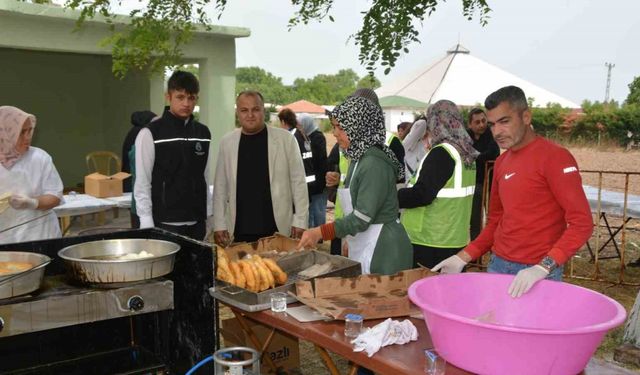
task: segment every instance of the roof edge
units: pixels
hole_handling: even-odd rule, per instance
[[[57,19],[66,22],[75,23],[80,15],[80,11],[54,5],[28,3],[15,0],[0,0],[0,14],[14,14],[29,17],[44,17],[52,19]],[[196,25],[196,30],[194,34],[201,36],[217,35],[218,36],[238,38],[251,36],[250,29],[242,27],[215,25],[210,25],[209,29],[204,25]],[[114,18],[114,24],[119,25],[126,25],[131,23],[132,18],[126,15],[116,15]],[[84,21],[90,24],[95,24],[107,26],[107,18],[97,14],[94,18]]]

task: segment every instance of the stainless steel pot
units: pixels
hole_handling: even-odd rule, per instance
[[[113,240],[102,240],[82,243],[66,247],[58,252],[58,256],[63,259],[72,277],[83,283],[96,284],[104,284],[104,286],[116,286],[121,283],[126,283],[145,280],[160,277],[172,272],[176,254],[180,249],[179,245],[168,241],[149,239],[115,239]],[[117,259],[121,256],[130,253],[139,253],[143,250],[154,255],[153,257],[129,260]]]
[[[4,275],[0,277],[0,299],[9,298],[29,293],[40,288],[44,275],[45,266],[52,261],[48,256],[41,254],[28,252],[2,251],[0,254],[0,262],[24,262],[32,264],[34,268],[14,274]]]

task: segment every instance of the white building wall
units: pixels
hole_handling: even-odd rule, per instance
[[[397,125],[401,123],[406,121],[413,122],[414,118],[414,111],[406,109],[402,109],[384,108],[385,126],[388,131],[395,132],[397,131]]]

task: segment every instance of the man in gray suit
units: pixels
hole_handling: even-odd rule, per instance
[[[236,100],[236,113],[241,127],[227,134],[221,139],[214,181],[213,209],[214,213],[214,241],[223,247],[232,242],[252,242],[262,237],[269,236],[277,231],[298,238],[307,227],[308,219],[308,196],[303,163],[295,138],[288,132],[282,129],[266,126],[264,120],[264,99],[258,91],[244,91],[239,94]]]

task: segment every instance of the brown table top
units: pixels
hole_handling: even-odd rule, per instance
[[[392,345],[382,348],[370,358],[363,352],[353,352],[353,346],[344,335],[344,321],[314,322],[302,323],[285,313],[275,313],[269,310],[251,313],[237,310],[250,319],[267,325],[318,345],[347,359],[381,374],[415,374],[424,373],[425,358],[424,349],[433,347],[430,336],[425,323],[422,319],[409,318],[417,328],[419,337],[417,341],[401,345]],[[446,375],[461,375],[470,373],[447,363]],[[382,318],[375,320],[365,320],[364,327],[371,327],[381,322]]]

